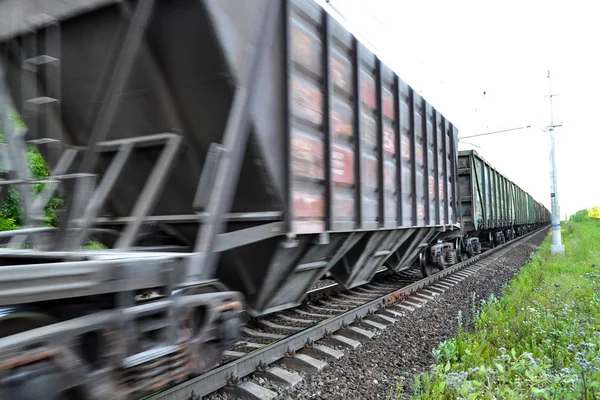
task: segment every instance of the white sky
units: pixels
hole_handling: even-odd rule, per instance
[[[502,173],[550,209],[549,136],[537,127],[546,127],[550,121],[547,70],[551,70],[554,99],[554,122],[564,126],[556,129],[558,188],[561,218],[578,210],[600,204],[600,182],[595,173],[600,167],[600,130],[597,120],[600,115],[600,2],[576,0],[565,1],[507,0],[500,2],[464,0],[331,0],[331,4],[343,15],[352,31],[362,36],[385,63],[395,70],[402,79],[418,91],[459,129],[459,137],[481,133],[530,125],[534,128],[466,140],[480,147],[475,149]],[[472,149],[472,145],[460,143],[459,149]]]

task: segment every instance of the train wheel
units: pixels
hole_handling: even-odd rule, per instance
[[[209,315],[207,309],[203,307],[198,307],[191,316],[189,314],[185,320],[186,327],[191,328],[192,339],[193,343],[192,348],[192,355],[195,373],[200,373],[205,371],[218,363],[222,357],[225,350],[237,341],[241,333],[242,322],[240,313],[234,310],[226,310],[221,312],[216,316],[216,320],[212,323],[213,329],[207,330],[208,319]],[[179,296],[204,294],[208,295],[215,294],[226,291],[226,287],[219,282],[212,282],[207,285],[198,287],[179,290],[173,294]]]
[[[71,398],[65,390],[63,390],[64,376],[53,362],[49,361],[42,361],[15,368],[7,378],[3,379],[0,391],[0,395],[13,400],[38,400],[42,398],[45,400],[71,400]],[[41,393],[44,396],[40,397]]]
[[[32,362],[21,360],[23,365],[18,365],[6,373],[0,382],[0,398],[4,398],[16,400],[36,400],[42,398],[46,400],[70,400],[70,396],[65,389],[65,376],[58,367],[50,358]],[[45,326],[57,322],[53,318],[43,313],[17,307],[0,308],[0,338],[3,338]]]
[[[438,272],[442,269],[438,266],[427,262],[426,255],[423,251],[419,255],[419,263],[421,271],[424,277],[427,277],[433,275]]]
[[[497,247],[496,246],[493,235],[492,231],[489,231],[488,240],[490,247],[491,248]]]
[[[464,250],[463,238],[456,238],[455,241],[455,247],[457,255],[458,261],[458,262],[462,262],[467,260],[469,257],[468,255]]]

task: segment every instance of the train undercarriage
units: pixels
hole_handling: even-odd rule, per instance
[[[207,281],[199,285],[181,286],[185,257],[169,255],[143,254],[105,254],[73,253],[69,260],[37,258],[18,250],[9,255],[2,251],[3,274],[0,280],[0,375],[0,399],[34,400],[44,393],[44,398],[65,400],[78,399],[135,398],[185,380],[214,366],[227,348],[235,342],[240,330],[243,299],[239,293],[229,291],[216,281]],[[11,262],[18,264],[14,268],[6,265]],[[76,297],[77,292],[86,293]]]
[[[429,276],[434,274],[459,262],[464,261],[487,250],[491,249],[529,233],[542,226],[541,222],[534,224],[523,224],[466,232],[460,231],[460,233],[450,232],[447,234],[443,233],[437,238],[435,243],[431,245],[419,253],[419,256],[415,264],[421,271],[424,276]]]

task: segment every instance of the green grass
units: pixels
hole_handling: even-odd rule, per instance
[[[476,316],[472,332],[465,332],[459,324],[459,336],[441,344],[434,350],[435,366],[426,373],[415,379],[413,399],[519,399],[528,398],[551,399],[600,399],[600,266],[592,266],[600,263],[600,219],[578,218],[563,225],[562,230],[567,253],[563,256],[552,256],[549,251],[551,236],[547,237],[540,249],[508,286],[500,300],[491,298],[479,306],[472,303]]]

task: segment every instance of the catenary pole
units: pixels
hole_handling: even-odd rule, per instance
[[[555,152],[555,136],[554,129],[563,125],[554,125],[553,114],[553,105],[552,100],[555,95],[552,94],[550,70],[548,72],[549,96],[550,102],[550,124],[548,128],[550,133],[550,167],[551,189],[550,193],[551,197],[552,227],[552,235],[551,254],[564,254],[566,248],[562,244],[562,240],[560,226],[560,214],[558,198]]]

